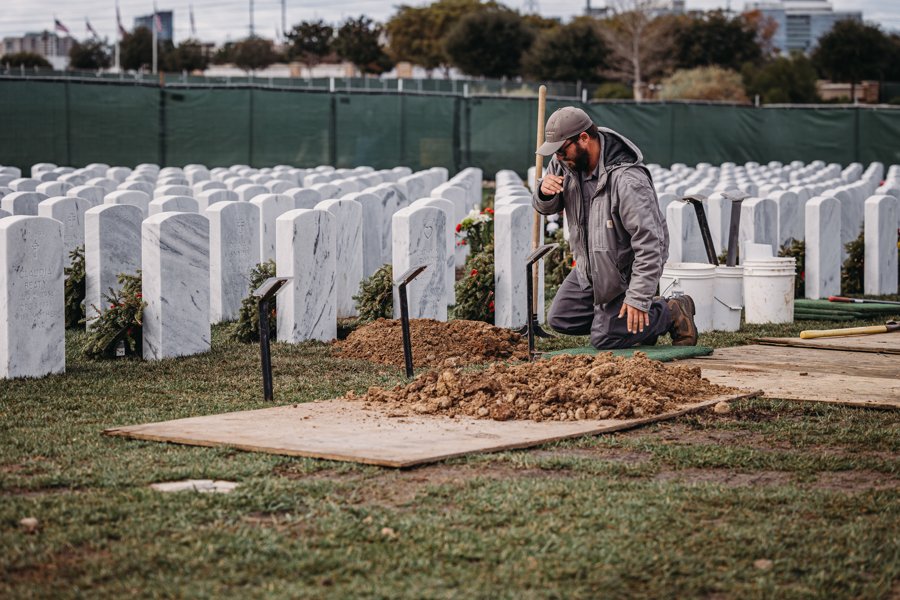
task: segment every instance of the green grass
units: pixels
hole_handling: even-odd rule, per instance
[[[100,435],[108,427],[262,407],[257,346],[230,343],[216,326],[210,354],[157,362],[84,360],[77,352],[84,334],[68,333],[66,375],[0,383],[0,597],[203,597],[544,598],[548,597],[743,598],[893,598],[900,592],[900,413],[768,400],[741,400],[730,414],[703,413],[621,434],[565,441],[530,450],[467,457],[408,471],[216,449],[124,440]],[[400,369],[338,358],[323,344],[273,345],[276,402],[306,402],[402,381]],[[149,483],[187,478],[233,479],[242,485],[228,495],[161,494],[149,489]],[[828,326],[819,322],[702,336],[701,343],[717,346],[740,344],[760,335],[795,335],[800,329]],[[541,348],[584,345],[584,337],[540,341]],[[40,531],[28,535],[18,522],[28,516],[39,518]],[[770,570],[753,566],[758,559],[773,561]]]

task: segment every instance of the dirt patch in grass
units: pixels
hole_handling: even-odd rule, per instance
[[[660,482],[690,484],[719,484],[727,487],[768,486],[781,486],[791,484],[796,481],[794,473],[779,471],[756,471],[748,473],[731,471],[726,469],[692,469],[679,470],[664,470],[655,475],[653,479]]]
[[[109,551],[93,549],[88,546],[81,546],[69,547],[53,555],[48,561],[35,564],[8,567],[5,576],[6,582],[13,585],[25,585],[30,584],[43,585],[49,583],[64,581],[71,581],[83,574],[96,569],[102,564],[109,564],[112,555]]]
[[[818,474],[816,481],[809,486],[812,488],[850,493],[874,490],[900,490],[900,479],[880,472],[869,470],[846,471],[822,472]]]
[[[303,476],[296,474],[288,475],[294,479],[309,481],[333,481],[339,485],[341,497],[353,505],[374,505],[392,508],[399,508],[408,505],[426,493],[427,489],[436,486],[464,487],[474,480],[479,479],[506,481],[525,478],[557,478],[575,476],[564,471],[532,468],[518,468],[502,462],[491,462],[486,464],[473,465],[467,464],[435,464],[418,467],[410,470],[383,470],[374,474],[370,473],[338,470],[325,470]]]
[[[625,449],[598,446],[589,448],[565,448],[538,450],[529,452],[529,456],[539,459],[553,459],[560,458],[589,459],[627,464],[639,464],[651,461],[653,457],[652,453]]]
[[[464,373],[458,369],[427,372],[406,386],[400,385],[388,390],[372,386],[361,398],[350,392],[344,399],[364,401],[368,406],[395,416],[418,414],[440,415],[450,417],[463,416],[498,420],[571,421],[589,419],[622,419],[646,417],[677,409],[681,406],[731,392],[730,388],[714,385],[701,378],[699,367],[677,364],[669,365],[649,359],[644,353],[638,353],[632,358],[617,357],[608,352],[595,355],[558,355],[546,360],[518,365],[494,364],[484,372]]]
[[[729,430],[710,428],[698,428],[678,423],[669,423],[659,426],[653,430],[634,430],[630,432],[623,432],[618,434],[639,441],[654,442],[661,441],[677,446],[700,445],[719,445],[740,446],[763,450],[790,449],[791,445],[785,441],[774,440],[769,436],[746,430]]]
[[[414,366],[436,366],[451,367],[502,360],[527,360],[527,342],[520,334],[479,321],[457,320],[444,322],[428,319],[412,319],[410,323],[410,334]],[[401,320],[379,319],[371,324],[358,328],[344,340],[334,343],[339,357],[352,358],[401,367],[405,365],[403,350]]]

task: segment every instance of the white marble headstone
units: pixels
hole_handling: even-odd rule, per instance
[[[211,323],[233,320],[238,316],[242,300],[250,294],[249,288],[251,272],[259,262],[260,242],[259,211],[252,203],[229,201],[215,203],[205,211],[210,224],[210,315]]]
[[[191,213],[165,212],[147,218],[142,225],[142,293],[146,306],[143,313],[143,359],[150,360],[197,354],[208,351],[211,343],[210,314],[209,222],[205,216]]]
[[[37,377],[65,371],[64,263],[62,224],[53,219],[34,216],[10,216],[0,220],[0,378]]]
[[[774,254],[778,252],[777,241],[777,228],[778,218],[777,207],[774,201],[768,198],[747,198],[741,204],[741,217],[738,238],[742,256],[745,243],[769,244],[772,248]]]
[[[259,213],[259,222],[260,232],[259,236],[260,250],[260,262],[265,262],[271,259],[275,259],[276,253],[276,220],[281,215],[296,208],[294,199],[287,195],[266,193],[254,197],[249,203],[256,207]]]
[[[282,342],[297,343],[309,340],[331,341],[337,337],[337,298],[336,223],[332,214],[324,210],[294,209],[283,214],[276,221],[278,247],[276,252],[277,276],[291,278],[277,297],[277,339]]]
[[[47,196],[38,192],[28,191],[30,192],[13,192],[4,196],[0,200],[0,208],[14,215],[29,216],[37,216],[40,202],[47,200]]]
[[[295,204],[295,208],[311,209],[323,199],[321,195],[318,191],[309,188],[293,187],[284,192],[284,194],[294,199]]]
[[[212,188],[198,192],[194,195],[197,202],[197,212],[201,214],[212,205],[219,202],[232,201],[238,201],[238,196],[233,190]]]
[[[666,221],[669,233],[669,254],[668,261],[672,263],[691,262],[708,262],[695,209],[690,203],[677,200],[668,205],[666,216]]]
[[[495,243],[494,247],[495,265],[494,281],[495,285],[495,305],[494,324],[500,327],[517,328],[526,324],[528,312],[526,293],[526,260],[531,251],[532,210],[530,206],[521,204],[509,204],[497,208],[494,217]],[[463,277],[469,277],[468,272]]]
[[[368,192],[346,194],[342,199],[357,201],[362,207],[362,227],[363,279],[367,278],[374,274],[383,264],[383,233],[382,229],[385,221],[383,213],[384,209],[380,198],[377,194]]]
[[[803,220],[805,215],[802,204],[797,194],[791,191],[778,190],[770,193],[768,197],[776,203],[778,233],[776,238],[779,248],[789,243],[791,239],[799,241],[803,240],[805,229]]]
[[[261,195],[267,195],[271,194],[268,189],[261,185],[257,184],[243,184],[233,189],[237,193],[239,201],[250,201]]]
[[[92,203],[92,206],[97,206],[104,203],[104,199],[107,194],[106,190],[104,188],[96,186],[80,185],[81,186],[76,186],[66,192],[67,196],[84,198]]]
[[[453,222],[454,206],[451,201],[441,198],[431,198],[422,198],[413,202],[410,206],[432,206],[440,209],[445,212],[446,231],[446,258],[445,262],[446,278],[445,284],[446,300],[448,306],[456,305],[455,286],[456,261],[455,256],[455,225]]]
[[[169,184],[167,185],[159,185],[154,189],[153,198],[159,198],[165,196],[182,196],[193,197],[193,189],[187,185],[175,185]]]
[[[400,210],[394,214],[392,223],[393,239],[393,252],[392,263],[394,280],[398,281],[404,273],[415,266],[426,265],[427,269],[407,286],[409,313],[410,318],[429,318],[443,321],[447,321],[447,311],[445,286],[446,238],[446,216],[443,210],[432,207],[416,207],[410,206]],[[400,303],[397,288],[395,285],[393,302],[394,318],[400,318]]]
[[[84,213],[92,206],[89,202],[81,198],[58,196],[42,201],[38,207],[38,216],[55,219],[63,224],[64,266],[71,265],[70,253],[78,247],[84,245]]]
[[[88,209],[84,214],[85,230],[85,284],[86,288],[85,311],[88,324],[108,308],[103,296],[113,290],[120,289],[117,279],[120,274],[135,275],[141,266],[141,223],[144,215],[137,206],[106,204]]]
[[[332,214],[336,228],[335,233],[335,245],[337,266],[336,279],[337,318],[357,317],[358,313],[353,296],[359,294],[359,287],[363,277],[363,264],[362,205],[357,201],[345,198],[324,200],[315,206],[317,210],[324,210]]]
[[[831,197],[819,196],[809,200],[805,207],[805,294],[806,298],[818,299],[840,294],[841,278],[841,243],[840,239],[841,223],[841,210],[838,200]]]
[[[61,196],[65,196],[68,191],[74,187],[72,184],[56,181],[51,182],[45,182],[38,185],[36,191],[45,195],[49,198]]]
[[[865,200],[865,229],[864,294],[871,295],[898,294],[898,209],[898,201],[895,197],[887,195],[876,195]]]
[[[163,212],[182,212],[199,213],[198,202],[190,196],[172,195],[170,196],[158,196],[148,204],[148,217]]]
[[[108,205],[128,205],[137,207],[141,212],[144,219],[149,215],[149,205],[151,201],[150,195],[138,190],[118,190],[107,195],[104,199],[103,204]]]

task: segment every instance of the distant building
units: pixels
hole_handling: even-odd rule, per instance
[[[808,54],[814,50],[820,38],[831,30],[836,22],[847,19],[862,22],[862,12],[853,11],[835,12],[829,0],[769,0],[758,2],[746,2],[745,11],[759,10],[764,16],[772,18],[778,26],[772,40],[773,46],[785,55],[793,51],[799,51]]]
[[[173,11],[158,11],[157,14],[161,23],[161,30],[158,34],[158,39],[171,41],[173,38]],[[152,32],[154,25],[154,14],[142,16],[134,18],[134,28],[144,27]]]
[[[42,32],[31,32],[19,37],[9,37],[3,38],[0,48],[0,56],[8,54],[14,54],[22,52],[34,53],[42,56],[50,62],[54,69],[60,70],[65,69],[68,64],[68,54],[75,42],[71,36],[61,37],[55,33],[46,30]]]
[[[653,12],[654,16],[669,15],[676,15],[685,14],[685,0],[662,0],[657,3],[657,7]],[[584,13],[585,16],[591,16],[602,19],[610,15],[611,12],[608,6],[598,7],[592,6],[591,0],[586,0],[586,5]]]

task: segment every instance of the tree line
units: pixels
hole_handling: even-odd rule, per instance
[[[662,99],[688,98],[744,102],[758,95],[764,103],[802,103],[818,101],[815,80],[822,78],[854,84],[863,80],[900,81],[900,35],[883,33],[877,26],[848,20],[837,23],[809,56],[799,53],[786,55],[772,45],[777,24],[757,10],[735,15],[720,11],[675,15],[656,11],[657,0],[611,0],[605,18],[579,17],[568,23],[518,12],[493,0],[439,0],[423,7],[401,5],[383,25],[363,15],[333,25],[321,20],[302,21],[285,33],[285,43],[278,46],[271,40],[255,36],[225,44],[215,51],[192,38],[175,45],[170,41],[160,42],[159,64],[162,71],[203,71],[211,64],[230,63],[251,72],[278,62],[301,61],[309,70],[323,62],[349,61],[363,74],[381,74],[402,60],[424,68],[430,75],[447,75],[452,68],[474,77],[597,83],[597,97],[642,99],[650,91]],[[120,41],[120,66],[127,71],[146,68],[152,58],[152,35],[140,27]],[[110,49],[107,43],[95,40],[75,44],[70,55],[72,69],[100,69],[111,65]]]

